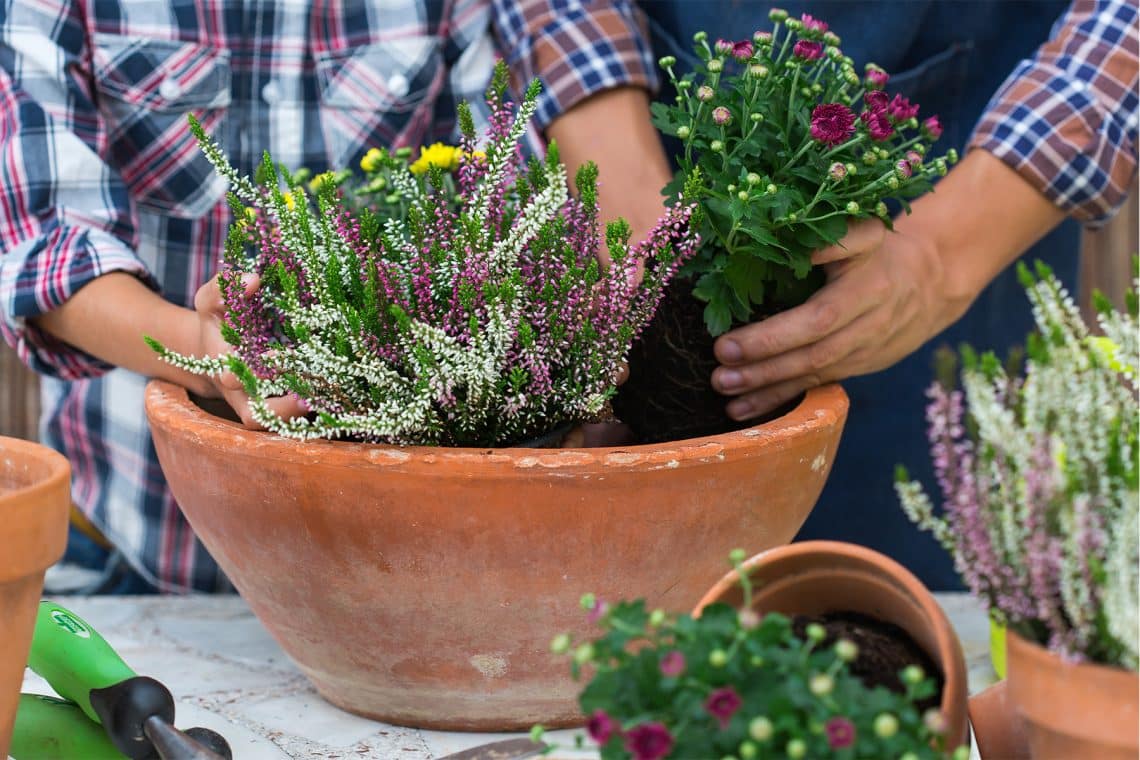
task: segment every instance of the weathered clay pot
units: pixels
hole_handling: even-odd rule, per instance
[[[1067,760],[1088,758],[1098,760],[1135,760],[1140,754],[1140,676],[1136,672],[1099,665],[1067,663],[1059,656],[1009,630],[1007,634],[1008,701],[1024,731],[1033,760]]]
[[[787,615],[815,615],[837,611],[857,612],[899,626],[926,652],[940,669],[944,680],[941,707],[949,725],[948,746],[952,748],[967,742],[967,673],[961,645],[947,617],[927,588],[904,567],[878,552],[853,544],[825,541],[809,541],[764,551],[746,561],[743,566],[753,583],[752,606],[758,613],[777,612]],[[726,575],[704,595],[694,611],[695,615],[708,605],[718,602],[739,606],[744,600],[737,573],[733,571]]]
[[[62,557],[66,545],[70,491],[70,470],[67,460],[55,451],[28,441],[0,437],[0,757],[7,757],[14,718],[42,588],[44,571]]]
[[[828,474],[846,415],[847,397],[837,385],[812,390],[793,412],[762,426],[719,436],[651,446],[564,450],[403,448],[322,441],[302,443],[243,429],[199,409],[181,388],[155,381],[147,389],[146,405],[159,458],[175,496],[195,530],[270,632],[328,700],[350,711],[392,723],[458,730],[502,730],[573,724],[580,719],[566,661],[549,653],[549,641],[562,630],[584,637],[592,630],[577,602],[585,591],[606,599],[646,597],[650,606],[686,610],[721,573],[723,558],[735,546],[773,547],[790,541],[810,512]]]

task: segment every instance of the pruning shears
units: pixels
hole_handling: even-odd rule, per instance
[[[44,600],[38,610],[28,666],[46,680],[63,699],[33,694],[20,695],[10,753],[15,760],[147,760],[229,760],[233,756],[225,739],[207,728],[193,728],[184,732],[174,728],[175,702],[169,690],[157,680],[136,674],[88,623],[65,608]]]

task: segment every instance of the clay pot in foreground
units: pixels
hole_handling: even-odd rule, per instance
[[[847,397],[837,385],[812,390],[792,413],[754,429],[676,443],[618,448],[542,450],[520,448],[485,450],[371,445],[323,441],[302,443],[247,429],[201,411],[179,387],[154,381],[147,389],[146,405],[160,462],[175,496],[193,527],[270,633],[328,700],[344,709],[391,723],[456,730],[525,730],[536,722],[560,727],[581,721],[567,662],[548,650],[553,636],[566,630],[581,639],[595,632],[578,603],[585,591],[606,599],[645,597],[650,606],[683,611],[722,573],[723,559],[736,545],[772,547],[790,541],[810,512],[828,474],[846,415]]]
[[[1140,676],[1137,672],[1095,664],[1074,664],[1009,630],[1007,635],[1008,701],[1024,730],[1033,760],[1071,760],[1075,758],[1102,760],[1135,760],[1140,754]]]
[[[788,616],[801,615],[813,616],[836,611],[852,611],[899,626],[925,651],[940,669],[944,680],[941,708],[949,727],[947,747],[955,747],[967,742],[967,673],[961,645],[946,615],[926,587],[905,568],[882,554],[854,544],[825,541],[809,541],[764,551],[746,561],[743,566],[753,583],[752,606],[758,613],[777,612]],[[718,601],[738,607],[744,599],[736,571],[731,571],[703,596],[693,614]]]
[[[45,570],[61,558],[66,547],[70,490],[70,469],[67,460],[57,452],[29,441],[0,437],[0,757],[7,757],[15,714],[40,598]]]

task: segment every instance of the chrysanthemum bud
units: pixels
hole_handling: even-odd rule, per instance
[[[650,614],[648,622],[651,627],[657,628],[663,625],[668,617],[663,609],[656,609]]]
[[[848,172],[847,168],[842,162],[836,162],[831,165],[829,169],[829,175],[833,181],[840,181],[844,179]]]
[[[774,732],[774,727],[770,720],[766,717],[761,716],[752,719],[749,723],[748,731],[751,738],[759,742],[767,742],[772,736]]]
[[[880,159],[886,159],[890,157],[890,153],[887,149],[883,148],[876,148],[876,153]]]
[[[951,164],[956,163],[959,159],[959,155],[957,149],[952,148],[947,151],[945,156],[946,160]]]
[[[740,190],[737,194],[738,199],[745,202],[749,200],[749,193],[745,190]]]
[[[923,161],[922,155],[916,151],[910,149],[905,155],[905,160],[910,164],[913,169],[921,166]]]
[[[693,84],[691,80],[685,79],[676,82],[675,87],[679,90],[685,91],[691,89],[692,85]]]
[[[728,193],[732,193],[736,192],[737,188],[736,184],[732,183],[731,183],[727,185],[726,190]]]
[[[926,727],[932,734],[941,735],[945,733],[947,729],[947,722],[944,715],[939,709],[931,708],[924,712],[923,717],[923,722]]]
[[[896,175],[900,180],[904,180],[910,178],[913,172],[913,168],[910,163],[905,160],[899,160],[896,164]]]
[[[735,549],[730,555],[730,560],[735,564],[742,563],[745,558],[743,549]],[[749,185],[752,186],[758,185],[762,180],[761,176],[755,172],[751,172],[746,175],[746,180]],[[736,560],[737,552],[739,552],[739,559]]]
[[[727,55],[732,53],[733,49],[733,44],[731,41],[723,39],[718,39],[715,44],[714,49],[719,54]]]
[[[702,30],[697,32],[693,36],[693,41],[698,44],[705,42],[707,39],[707,32]]]
[[[893,736],[898,732],[899,726],[899,721],[892,713],[881,713],[874,718],[873,729],[876,735],[881,738],[889,738]]]
[[[778,189],[777,185],[769,183],[765,190],[768,195],[773,195],[777,193]]]
[[[908,751],[899,757],[899,760],[919,760],[918,756],[915,752]]]
[[[785,22],[785,26],[790,30],[795,31],[801,31],[804,27],[802,22],[799,19],[791,18]]]
[[[752,655],[750,658],[750,663],[754,668],[758,668],[763,666],[764,662],[764,658],[759,655]]]
[[[790,760],[801,760],[807,755],[807,746],[804,740],[797,738],[789,741],[785,748],[785,752]]]
[[[885,202],[881,201],[877,203],[875,210],[876,215],[882,218],[886,219],[889,214],[889,209]]]
[[[947,164],[945,159],[939,158],[934,163],[935,168],[940,177],[945,177],[948,172],[947,168]]]
[[[798,219],[798,214],[794,212],[787,214],[786,219],[788,223],[795,223]]]
[[[843,54],[839,48],[830,45],[826,48],[825,53],[829,60],[836,62],[842,62]]]
[[[917,685],[923,681],[925,677],[925,672],[919,665],[909,665],[901,672],[901,679],[905,684],[913,686]]]
[[[691,133],[691,129],[687,126],[683,125],[677,128],[677,136],[681,139],[687,139]]]
[[[763,79],[767,77],[769,73],[769,69],[765,66],[760,64],[753,64],[749,66],[748,71],[750,75],[759,79]]]
[[[698,99],[703,102],[707,102],[713,98],[715,94],[713,88],[707,85],[702,85],[697,90],[696,94]]]
[[[840,639],[836,642],[835,649],[836,655],[841,661],[849,663],[854,661],[858,655],[858,647],[855,643],[848,639]]]
[[[838,35],[831,31],[824,32],[823,38],[826,43],[833,46],[839,46],[841,43],[841,39]]]
[[[659,59],[659,64],[661,68],[667,69],[675,65],[676,65],[676,58],[670,55],[666,55]]]
[[[712,111],[712,118],[714,123],[720,126],[724,126],[730,124],[732,120],[732,115],[728,108],[724,106],[719,106]]]
[[[738,748],[737,753],[742,760],[753,760],[759,756],[759,747],[754,742],[748,741],[743,741]]]
[[[575,649],[573,656],[574,661],[580,665],[586,664],[593,659],[595,651],[593,645],[589,643],[584,643]]]
[[[771,44],[772,38],[771,32],[767,31],[756,31],[753,36],[753,40],[759,45],[764,46]]]
[[[818,697],[828,696],[834,689],[834,679],[829,675],[825,673],[817,673],[810,678],[809,683],[809,689],[812,694]]]
[[[848,162],[850,163],[845,164],[846,170],[847,168],[848,174],[852,175],[857,174],[857,167],[854,163]]]
[[[822,93],[823,89],[822,85],[818,83],[813,83],[810,88],[811,93],[818,94]]]
[[[752,122],[757,124],[763,122],[764,118],[763,114],[757,113],[752,113],[748,116]]]
[[[951,760],[968,760],[970,756],[970,749],[968,745],[961,745],[955,749],[951,756]]]
[[[826,637],[826,629],[821,625],[817,623],[812,623],[807,625],[805,630],[806,636],[810,641],[817,643],[825,639]]]
[[[900,180],[896,174],[892,173],[888,178],[886,182],[887,187],[893,190],[897,190],[900,185]]]
[[[715,58],[710,60],[707,64],[707,70],[711,73],[720,73],[723,69],[723,61]]]
[[[724,148],[724,143],[720,140],[713,140],[710,144],[710,150],[714,152],[721,152]]]
[[[756,628],[759,624],[761,619],[758,613],[751,609],[743,609],[738,612],[738,622],[741,628],[746,631]]]
[[[854,215],[859,214],[861,210],[860,206],[857,202],[853,201],[849,201],[845,207],[846,212],[850,215]]]
[[[788,17],[787,11],[779,8],[774,8],[769,11],[769,20],[773,22],[777,22],[785,21]]]
[[[845,71],[843,75],[845,82],[850,85],[858,85],[860,82],[858,75],[852,70],[848,71]]]
[[[722,649],[713,649],[708,656],[709,664],[716,668],[724,668],[728,661],[728,653]]]
[[[556,636],[552,641],[550,647],[552,653],[559,655],[564,654],[570,650],[571,639],[568,633],[563,633]]]
[[[596,595],[592,593],[586,593],[581,596],[580,601],[580,607],[584,610],[590,610],[594,609],[597,603]]]
[[[868,150],[863,153],[862,157],[862,161],[865,165],[872,166],[878,162],[878,157],[876,153],[872,150]]]

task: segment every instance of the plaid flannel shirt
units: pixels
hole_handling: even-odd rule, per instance
[[[1035,57],[1018,65],[990,102],[971,139],[970,146],[990,151],[1072,216],[1093,226],[1105,222],[1125,201],[1137,169],[1139,114],[1137,89],[1140,70],[1137,0],[1077,0],[1057,23],[1049,41],[1039,49]]]
[[[143,412],[144,377],[105,364],[38,331],[29,320],[58,306],[92,279],[115,270],[133,273],[172,302],[191,308],[196,289],[213,274],[230,219],[223,185],[188,133],[186,114],[194,113],[242,171],[250,174],[264,149],[285,165],[319,170],[355,165],[370,146],[424,144],[453,137],[455,101],[465,99],[478,109],[498,50],[508,51],[516,80],[543,79],[539,127],[593,92],[623,84],[655,86],[654,68],[631,0],[36,0],[0,0],[0,332],[28,364],[43,374],[41,440],[64,453],[73,465],[73,500],[143,576],[166,591],[225,589],[225,581],[182,517],[163,480]]]

